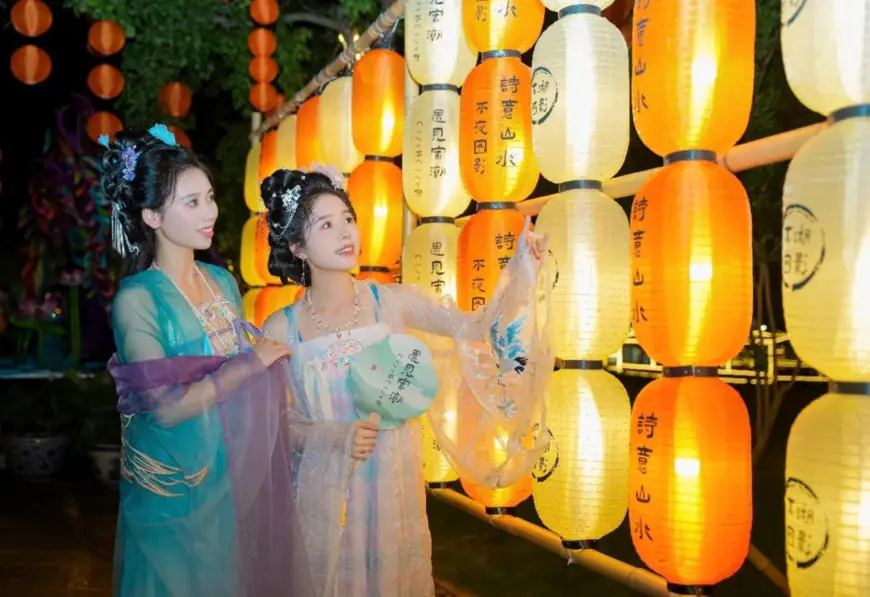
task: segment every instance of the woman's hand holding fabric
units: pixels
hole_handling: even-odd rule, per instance
[[[253,347],[253,351],[266,369],[279,360],[291,356],[292,352],[289,346],[283,343],[276,342],[264,337],[259,339]]]

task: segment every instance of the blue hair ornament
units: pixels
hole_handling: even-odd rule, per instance
[[[97,140],[98,144],[108,149],[109,147],[109,138],[107,134],[103,134],[99,136]]]
[[[174,146],[177,144],[174,134],[163,124],[156,124],[148,130],[149,134],[158,139],[167,145]]]

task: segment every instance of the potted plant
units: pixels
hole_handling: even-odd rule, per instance
[[[74,419],[74,410],[64,395],[63,389],[65,384],[59,382],[41,381],[23,381],[8,384],[0,401],[0,427],[3,431],[3,449],[6,459],[6,467],[15,474],[35,480],[49,478],[57,474],[65,464],[70,443],[70,433]]]
[[[73,379],[74,389],[70,396],[70,400],[80,413],[80,428],[77,444],[78,449],[87,451],[93,473],[103,484],[116,485],[119,477],[120,448],[120,422],[117,410],[117,397],[111,377],[107,372],[102,372],[91,377]]]

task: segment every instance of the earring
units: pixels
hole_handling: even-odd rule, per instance
[[[302,261],[302,283],[303,287],[307,287],[308,285],[306,272],[307,262],[304,258]]]

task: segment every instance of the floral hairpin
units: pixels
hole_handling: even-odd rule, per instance
[[[163,124],[154,124],[148,131],[148,133],[168,145],[173,146],[177,145],[174,134]]]
[[[335,166],[330,166],[316,163],[312,165],[311,172],[317,172],[327,177],[335,189],[344,191],[345,178]]]
[[[278,226],[273,226],[271,231],[277,237],[281,237],[290,225],[294,217],[297,210],[302,191],[300,183],[293,187],[284,191],[280,196],[280,200],[285,213],[284,225],[279,228]]]

